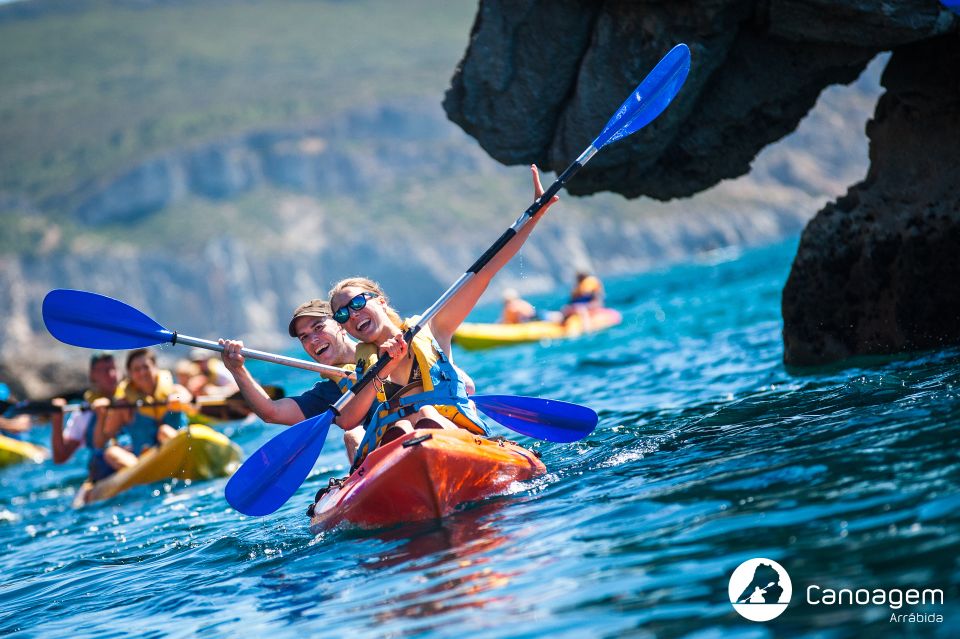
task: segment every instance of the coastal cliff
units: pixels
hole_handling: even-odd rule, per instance
[[[957,343],[960,289],[952,285],[955,239],[960,229],[959,165],[955,157],[960,130],[955,59],[960,46],[957,16],[938,3],[819,0],[604,3],[481,0],[468,46],[444,102],[448,115],[497,159],[506,163],[538,162],[555,170],[563,167],[602,125],[609,112],[671,45],[687,42],[694,61],[684,90],[661,118],[625,142],[597,156],[570,187],[575,194],[611,190],[632,198],[642,195],[663,200],[698,193],[722,180],[746,174],[759,151],[794,130],[827,86],[851,82],[880,51],[891,51],[885,89],[869,127],[871,169],[866,179],[820,212],[807,229],[783,299],[785,362],[797,365],[820,364],[860,354],[878,354]],[[551,37],[529,38],[530,33],[548,33]]]
[[[44,331],[41,315],[42,299],[51,288],[78,288],[116,297],[147,313],[169,329],[202,338],[240,337],[257,349],[287,349],[295,346],[284,331],[291,310],[305,299],[324,295],[335,280],[360,273],[379,279],[405,314],[417,313],[434,301],[518,215],[532,197],[528,171],[503,167],[490,160],[472,140],[443,119],[438,106],[417,103],[351,113],[323,128],[262,132],[168,153],[104,179],[69,197],[74,203],[70,224],[47,223],[29,249],[0,257],[0,294],[8,301],[0,333],[3,356],[0,373],[20,395],[40,396],[84,383],[83,352],[58,343]],[[606,276],[645,270],[723,247],[761,245],[799,232],[807,218],[805,210],[823,201],[830,182],[820,183],[816,173],[786,184],[746,184],[716,190],[709,197],[671,203],[629,202],[611,194],[563,199],[489,291],[486,302],[497,301],[504,287],[515,287],[525,293],[546,292],[569,285],[576,268],[590,268]],[[784,157],[771,156],[765,178],[772,181]],[[166,361],[184,354],[169,346],[160,353]],[[23,219],[43,213],[23,209]],[[356,145],[358,134],[369,142]]]

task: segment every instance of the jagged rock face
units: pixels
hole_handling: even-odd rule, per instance
[[[744,175],[760,149],[793,131],[827,85],[851,82],[880,50],[894,50],[885,97],[872,127],[871,176],[842,200],[822,210],[805,234],[783,301],[785,360],[792,364],[826,362],[861,353],[885,353],[960,341],[960,328],[955,311],[960,305],[960,287],[956,287],[957,198],[948,191],[960,181],[957,79],[938,62],[935,70],[921,52],[949,57],[960,48],[957,17],[936,2],[916,0],[892,3],[875,0],[714,0],[706,2],[609,2],[525,0],[481,0],[469,47],[443,103],[450,118],[478,140],[491,155],[504,163],[536,163],[556,171],[565,168],[601,129],[606,118],[673,44],[686,41],[692,52],[692,71],[680,95],[660,118],[640,132],[598,155],[569,186],[578,195],[609,189],[629,197],[645,195],[664,200],[699,192],[725,179]]]
[[[185,175],[180,166],[169,158],[163,157],[146,162],[116,179],[109,189],[104,189],[87,199],[78,207],[76,214],[79,219],[88,224],[95,225],[113,222],[136,219],[157,212],[183,195],[186,189]]]
[[[871,167],[865,181],[851,188],[847,195],[819,212],[805,230],[783,296],[785,362],[797,365],[818,364],[861,354],[876,354],[932,348],[960,342],[960,195],[957,177],[960,153],[960,42],[952,36],[895,50],[881,82],[888,92],[882,96],[867,131],[871,141]]]
[[[609,190],[631,197],[646,195],[660,199],[689,195],[749,171],[750,162],[763,147],[794,130],[827,85],[852,81],[879,50],[946,32],[955,23],[951,13],[928,1],[892,3],[875,2],[714,0],[709,2],[624,2],[484,0],[480,5],[467,52],[453,79],[444,103],[448,116],[472,135],[495,158],[505,163],[536,163],[559,172],[596,136],[609,116],[664,53],[678,42],[687,42],[692,51],[692,71],[681,93],[664,115],[636,135],[598,155],[570,186],[571,192],[583,194]]]

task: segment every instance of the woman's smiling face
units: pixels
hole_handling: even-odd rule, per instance
[[[373,343],[383,331],[384,327],[393,325],[386,314],[383,298],[378,296],[366,300],[364,308],[358,310],[348,309],[349,317],[343,326],[352,337],[364,343]],[[352,299],[370,291],[354,286],[348,286],[337,292],[331,299],[331,305],[334,311],[346,306]]]

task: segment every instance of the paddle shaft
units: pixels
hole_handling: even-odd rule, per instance
[[[479,259],[448,288],[435,303],[428,308],[418,319],[415,325],[407,329],[404,334],[404,340],[409,344],[420,330],[437,314],[462,287],[481,271],[486,264],[503,249],[516,234],[538,214],[543,208],[590,159],[597,153],[598,149],[592,143],[577,159],[560,174],[551,186],[526,209],[508,229],[481,255]],[[384,354],[359,380],[330,407],[336,414],[358,393],[375,378],[391,359],[388,354]]]
[[[344,406],[369,385],[390,361],[389,355],[384,355],[326,412],[298,423],[269,441],[247,460],[229,481],[225,493],[230,504],[245,514],[260,515],[272,513],[289,499],[303,483],[317,459],[329,427]],[[607,123],[602,132],[587,148],[487,251],[403,334],[404,340],[408,345],[425,324],[431,320],[470,279],[478,274],[543,208],[576,172],[601,148],[638,130],[656,118],[669,104],[685,80],[689,67],[689,48],[681,44],[673,48],[656,66]],[[500,413],[518,422],[523,433],[530,413],[511,401],[509,409]],[[309,443],[311,454],[305,462],[300,462],[302,452],[306,450]],[[596,412],[588,418],[591,431],[596,424]],[[487,408],[498,412],[495,399]],[[563,438],[558,441],[572,441],[580,437]]]
[[[344,369],[314,362],[247,348],[242,348],[239,353],[248,358],[312,371],[343,378],[348,378],[353,376],[352,372]],[[223,353],[224,347],[217,342],[188,336],[172,332],[171,343],[175,345],[180,344]]]
[[[69,403],[62,406],[56,405],[49,401],[27,401],[8,405],[4,407],[0,404],[0,409],[12,411],[14,415],[41,415],[61,412],[65,413],[76,412],[88,412],[94,410],[90,402]],[[109,410],[162,407],[169,406],[178,406],[198,408],[225,405],[231,402],[246,403],[242,398],[207,396],[199,396],[190,402],[166,402],[150,403],[140,400],[136,402],[113,402],[103,407]]]

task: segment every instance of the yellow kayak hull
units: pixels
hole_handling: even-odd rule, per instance
[[[49,450],[31,443],[0,435],[0,468],[28,461],[35,463],[41,463],[49,457]]]
[[[75,507],[111,498],[135,486],[152,483],[174,478],[184,480],[206,480],[230,475],[240,466],[242,450],[227,437],[205,426],[194,424],[178,432],[176,436],[157,448],[151,449],[143,454],[136,465],[119,471],[108,477],[95,483],[85,482],[74,500]]]
[[[598,308],[590,311],[589,326],[584,327],[580,317],[576,315],[570,317],[566,323],[546,321],[536,321],[517,324],[477,323],[463,323],[456,332],[453,339],[454,343],[468,350],[477,350],[545,340],[566,339],[612,327],[621,323],[622,317],[618,311],[608,308]]]

